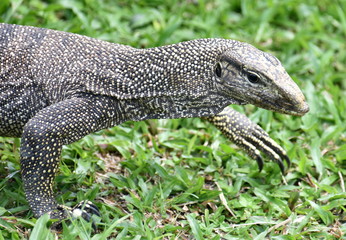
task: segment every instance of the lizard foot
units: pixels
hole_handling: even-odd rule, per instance
[[[261,127],[254,123],[244,115],[228,107],[218,114],[214,116],[205,118],[210,122],[213,123],[216,127],[220,129],[224,135],[241,148],[247,152],[250,156],[256,160],[260,170],[261,171],[263,167],[263,161],[260,152],[262,152],[278,164],[283,174],[285,170],[284,162],[286,162],[288,167],[290,166],[290,160],[287,155],[284,149],[273,140]]]
[[[92,218],[93,215],[101,216],[100,212],[97,206],[90,201],[85,200],[87,201],[82,201],[72,208],[63,205],[59,205],[55,213],[51,214],[51,218],[57,218],[62,220],[69,216],[71,220],[82,217],[85,221],[92,222],[92,226],[95,232],[96,228],[96,227],[95,223]],[[61,230],[62,228],[61,221],[57,221],[59,222],[55,222],[52,226],[52,229],[57,230]],[[58,216],[57,217],[56,212],[60,212],[62,216]],[[67,217],[62,217],[63,215]]]
[[[238,136],[238,139],[235,140],[235,143],[245,150],[249,155],[256,160],[260,170],[261,171],[263,167],[263,161],[259,151],[261,151],[266,155],[272,160],[276,162],[279,166],[282,173],[284,173],[285,169],[284,162],[286,162],[287,166],[290,167],[290,158],[286,155],[286,151],[272,139],[269,136],[264,130],[254,123],[248,130],[247,134],[243,136]]]

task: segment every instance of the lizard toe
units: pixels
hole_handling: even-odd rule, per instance
[[[96,229],[96,225],[92,218],[93,215],[101,216],[100,212],[97,206],[91,202],[89,201],[82,201],[70,210],[71,217],[73,218],[77,218],[81,217],[85,220],[92,223],[92,226],[95,231]]]

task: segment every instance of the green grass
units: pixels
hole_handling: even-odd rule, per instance
[[[199,119],[155,120],[143,122],[129,122],[86,137],[78,142],[64,147],[61,166],[57,181],[57,200],[71,206],[82,200],[89,199],[96,203],[102,213],[96,234],[92,232],[89,224],[82,221],[66,222],[62,233],[51,233],[44,228],[48,218],[34,219],[25,199],[20,178],[19,151],[20,143],[18,139],[0,138],[0,239],[54,239],[55,234],[64,239],[186,239],[340,239],[346,231],[345,215],[346,197],[344,180],[346,176],[346,29],[345,1],[318,0],[206,1],[143,0],[95,1],[90,0],[78,1],[0,0],[0,21],[4,22],[45,27],[86,35],[104,40],[131,45],[135,47],[150,47],[198,38],[217,37],[230,38],[248,42],[277,56],[307,97],[311,110],[305,117],[293,117],[275,113],[249,106],[244,107],[234,106],[238,110],[244,112],[255,122],[262,126],[286,150],[293,163],[286,176],[282,177],[278,167],[267,159],[263,171],[258,173],[256,163],[223,137],[215,128]]]

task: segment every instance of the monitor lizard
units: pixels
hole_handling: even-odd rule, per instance
[[[260,150],[279,164],[283,172],[284,168],[283,161],[290,162],[285,151],[261,128],[246,117],[229,107],[230,104],[252,104],[256,106],[281,113],[301,116],[308,112],[309,107],[301,91],[287,73],[278,59],[272,55],[261,51],[249,44],[229,39],[198,39],[165,46],[146,49],[138,49],[128,46],[99,40],[75,34],[36,27],[5,24],[0,24],[0,137],[21,137],[20,159],[21,171],[26,197],[36,218],[48,212],[51,218],[64,219],[70,213],[88,218],[92,212],[98,215],[98,208],[89,202],[84,202],[71,209],[57,203],[54,197],[53,184],[58,168],[62,146],[76,141],[93,132],[120,124],[128,120],[139,121],[147,119],[201,117],[213,124],[258,162],[260,169],[263,165]],[[86,205],[87,210],[80,210],[82,205]]]

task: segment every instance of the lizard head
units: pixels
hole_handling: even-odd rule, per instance
[[[310,110],[302,92],[285,70],[278,59],[270,54],[261,51],[251,45],[240,42],[234,42],[232,47],[222,53],[218,61],[214,67],[214,72],[217,79],[217,89],[223,92],[237,101],[242,104],[252,104],[259,107],[278,112],[288,114],[302,116]]]

